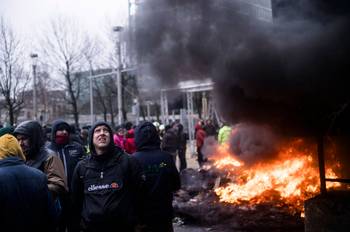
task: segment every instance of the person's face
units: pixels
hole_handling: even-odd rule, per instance
[[[122,128],[118,130],[117,133],[119,136],[124,136],[125,132],[123,128]]]
[[[104,125],[100,125],[102,126],[98,126],[94,129],[93,136],[93,144],[96,150],[97,149],[103,149],[107,147],[110,143],[110,133],[108,127]]]
[[[56,136],[68,136],[69,134],[69,132],[65,129],[61,129],[56,131]]]
[[[81,132],[81,137],[85,139],[89,138],[88,137],[88,131],[83,129]]]
[[[22,135],[17,135],[16,137],[21,147],[24,154],[27,155],[28,155],[28,154],[30,150],[30,142],[29,137]]]

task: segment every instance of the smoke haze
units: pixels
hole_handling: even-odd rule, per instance
[[[349,127],[346,119],[349,114],[348,104],[350,99],[348,65],[350,33],[349,16],[349,4],[344,1],[281,1],[273,1],[273,22],[259,20],[248,15],[249,7],[238,0],[197,1],[193,0],[151,0],[144,3],[137,16],[137,50],[140,61],[150,64],[152,75],[157,76],[162,86],[171,86],[181,80],[212,78],[215,83],[215,96],[220,113],[224,118],[232,123],[242,122],[247,123],[268,124],[282,132],[294,134],[318,132],[322,130],[324,134],[329,128],[345,124]]]

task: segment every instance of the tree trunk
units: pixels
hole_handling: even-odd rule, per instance
[[[103,112],[104,117],[104,121],[107,122],[107,112],[106,108]]]
[[[75,124],[76,128],[79,128],[79,113],[77,109],[77,105],[76,100],[73,105],[73,112]]]
[[[70,65],[68,61],[66,61],[66,73],[65,75],[68,86],[68,89],[70,97],[70,102],[72,106],[73,114],[76,128],[79,128],[79,114],[77,104],[77,100],[74,94],[73,85],[71,78],[70,71]]]
[[[13,126],[14,126],[15,122],[14,111],[11,103],[9,106],[9,113],[10,125]]]

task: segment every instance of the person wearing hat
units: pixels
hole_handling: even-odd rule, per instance
[[[84,149],[81,144],[76,142],[71,139],[71,126],[66,122],[62,120],[57,120],[52,123],[51,140],[47,146],[48,150],[58,155],[62,162],[64,167],[64,171],[67,182],[68,191],[66,195],[61,196],[62,212],[62,217],[60,223],[60,231],[65,231],[67,227],[69,232],[71,231],[71,215],[72,204],[70,198],[71,186],[71,182],[74,170],[74,169],[79,161],[82,160],[85,155]]]
[[[64,172],[64,168],[62,162],[57,155],[49,151],[45,146],[45,141],[42,127],[38,121],[31,120],[20,123],[14,130],[14,135],[17,139],[26,158],[25,162],[27,165],[38,169],[46,174],[48,181],[48,187],[54,199],[56,200],[58,196],[63,195],[67,191],[66,184],[66,180]]]
[[[12,126],[8,126],[6,127],[2,127],[0,130],[0,137],[5,134],[12,134],[14,130],[14,127]]]
[[[0,137],[0,203],[1,207],[0,214],[0,225],[1,231],[11,231],[15,232],[24,231],[31,231],[46,232],[53,231],[56,214],[55,208],[48,188],[46,175],[37,169],[25,165],[25,157],[19,144],[15,137],[7,133]]]
[[[111,231],[114,227],[115,231],[133,232],[138,221],[138,208],[140,205],[143,183],[142,168],[136,159],[126,153],[119,147],[114,144],[113,137],[113,132],[110,126],[105,122],[101,121],[96,123],[90,128],[89,135],[89,144],[91,155],[87,157],[78,163],[74,171],[72,182],[72,196],[74,208],[74,218],[76,231],[87,231],[91,232],[104,231]]]

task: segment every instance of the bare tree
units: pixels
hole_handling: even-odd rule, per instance
[[[98,63],[96,62],[96,58],[100,58],[100,56],[102,53],[102,47],[95,41],[97,40],[92,40],[91,37],[88,41],[89,45],[90,44],[88,48],[90,48],[84,51],[84,55],[86,59],[88,62],[90,70],[90,76],[92,76],[96,74],[94,70],[94,64]],[[98,102],[100,107],[96,107],[98,110],[98,108],[102,108],[102,112],[104,117],[104,121],[107,121],[108,105],[103,93],[105,90],[100,86],[99,81],[92,80],[94,84],[93,88],[93,92],[96,93],[97,101]]]
[[[3,97],[5,102],[4,107],[8,110],[9,118],[9,122],[12,126],[17,121],[17,117],[19,112],[23,106],[24,92],[29,81],[29,75],[23,70],[22,55],[22,50],[20,40],[18,39],[9,25],[8,26],[2,17],[0,20],[0,92]]]
[[[115,116],[114,110],[116,107],[114,103],[116,102],[117,96],[115,92],[116,87],[115,85],[114,78],[110,76],[106,77],[101,80],[97,82],[96,80],[95,85],[97,95],[97,99],[100,104],[101,108],[102,106],[102,111],[104,115],[104,119],[107,120],[107,115],[109,112],[111,119],[111,123],[114,128],[115,126],[114,118]]]
[[[100,104],[100,105],[102,108],[103,115],[104,117],[104,121],[107,121],[107,118],[108,108],[106,100],[103,95],[102,92],[102,91],[99,85],[95,82],[94,82],[96,90],[97,91],[95,91],[97,95],[97,99]]]
[[[42,43],[43,51],[44,55],[47,59],[48,64],[55,69],[58,73],[64,77],[63,86],[66,90],[68,94],[66,99],[71,108],[75,123],[76,126],[79,127],[79,111],[77,102],[80,96],[81,88],[81,83],[84,79],[79,75],[75,75],[76,72],[81,71],[83,67],[87,64],[86,56],[85,52],[90,50],[91,43],[87,35],[81,31],[77,25],[67,19],[59,18],[51,21],[48,30],[44,36]]]

